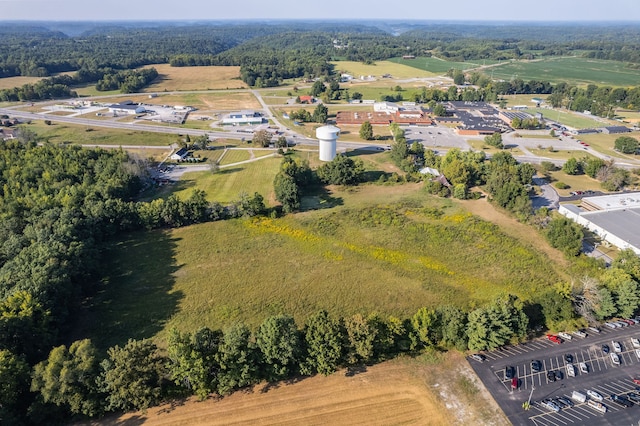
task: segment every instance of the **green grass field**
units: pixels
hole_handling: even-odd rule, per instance
[[[611,125],[609,121],[605,120],[602,121],[586,117],[567,110],[563,110],[539,108],[529,108],[525,111],[533,115],[539,112],[543,115],[544,118],[556,121],[566,126],[579,129],[603,127]]]
[[[188,197],[194,189],[201,189],[205,191],[209,201],[216,201],[225,204],[238,199],[239,194],[243,192],[250,194],[257,192],[264,196],[266,204],[273,204],[273,180],[279,168],[282,158],[265,158],[258,161],[221,169],[215,173],[207,172],[196,172],[184,174],[180,181],[177,193],[182,199]],[[232,152],[244,152],[242,151],[228,151]]]
[[[32,121],[27,127],[42,137],[53,143],[64,143],[71,142],[75,144],[89,144],[112,145],[116,146],[123,145],[167,146],[179,140],[177,135],[148,132],[144,132],[121,129],[116,129],[69,124],[70,123],[54,123],[47,125],[42,121]]]
[[[625,87],[636,86],[640,84],[640,73],[636,70],[628,68],[625,62],[599,60],[576,57],[556,57],[530,61],[509,62],[502,65],[489,68],[484,71],[487,75],[495,79],[511,80],[517,78],[527,81],[533,79],[549,81],[553,83],[566,82],[570,84],[585,85],[592,83],[598,85],[624,86]]]
[[[559,281],[553,262],[534,248],[508,236],[496,226],[472,216],[456,203],[424,194],[414,185],[400,187],[367,186],[351,191],[331,190],[326,209],[313,210],[277,219],[242,219],[203,224],[174,230],[126,235],[112,245],[105,262],[107,292],[102,293],[93,301],[92,313],[100,321],[90,333],[98,334],[101,347],[121,343],[128,337],[164,337],[171,327],[192,331],[201,326],[222,327],[240,320],[255,328],[267,315],[290,313],[301,324],[309,314],[324,308],[336,315],[376,312],[406,318],[420,307],[450,304],[467,307],[483,303],[506,291],[529,299],[538,290]],[[228,179],[225,175],[210,174],[205,180]],[[86,327],[91,328],[92,321],[88,318]]]
[[[438,75],[446,73],[449,69],[456,69],[465,70],[479,67],[479,66],[495,64],[497,61],[485,60],[479,60],[471,62],[452,62],[433,57],[416,57],[415,59],[407,60],[400,58],[393,58],[388,60],[391,62],[426,71]]]

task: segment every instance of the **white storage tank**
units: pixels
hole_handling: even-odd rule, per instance
[[[316,129],[316,136],[319,141],[319,160],[329,162],[335,158],[336,154],[337,139],[340,133],[340,128],[330,125],[326,126],[323,126]]]

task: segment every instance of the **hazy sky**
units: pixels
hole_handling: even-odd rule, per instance
[[[640,23],[640,3],[636,0],[460,0],[454,1],[430,0],[323,0],[319,1],[307,0],[238,0],[10,0],[0,0],[0,20],[160,20],[271,19],[351,19],[453,20],[546,21],[634,21]]]

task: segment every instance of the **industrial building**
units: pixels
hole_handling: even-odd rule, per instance
[[[121,114],[122,115],[135,115],[145,113],[146,111],[145,107],[129,100],[117,104],[113,104],[108,107],[110,113],[117,115]]]
[[[582,198],[581,205],[567,204],[561,204],[559,209],[560,213],[578,223],[597,235],[603,240],[621,249],[630,249],[640,256],[640,192],[617,194]]]
[[[222,119],[222,125],[236,125],[249,124],[253,125],[258,124],[262,124],[264,120],[262,116],[259,112],[246,110],[244,111],[234,112],[230,113]]]

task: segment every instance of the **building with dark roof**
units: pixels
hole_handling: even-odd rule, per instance
[[[625,126],[607,126],[609,127],[604,127],[600,129],[602,133],[607,134],[613,134],[626,133],[631,131],[630,129]]]
[[[130,101],[124,101],[117,104],[113,104],[108,107],[109,111],[115,115],[119,114],[128,115],[133,115],[145,113],[146,111],[145,107],[135,103],[129,100]]]

